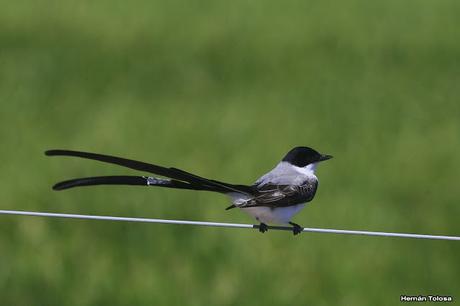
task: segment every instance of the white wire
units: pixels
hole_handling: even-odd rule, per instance
[[[192,225],[214,227],[241,228],[247,228],[258,229],[259,225],[235,223],[206,222],[202,221],[174,220],[144,218],[122,217],[111,216],[89,215],[74,214],[54,213],[36,212],[28,211],[0,210],[0,214],[9,215],[34,216],[47,217],[62,218],[81,219],[114,221],[133,222],[151,223],[170,224]],[[426,239],[449,240],[456,240],[460,241],[460,236],[454,236],[428,235],[402,233],[380,232],[368,231],[346,230],[311,228],[304,228],[303,232],[329,233],[374,236],[396,237]],[[292,227],[280,226],[268,226],[268,229],[292,231]]]

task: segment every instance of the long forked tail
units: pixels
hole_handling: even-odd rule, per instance
[[[252,191],[250,186],[242,185],[235,185],[208,179],[198,176],[176,168],[169,168],[129,159],[106,155],[78,151],[64,150],[49,150],[44,153],[48,156],[71,156],[95,160],[103,162],[115,164],[136,170],[144,171],[166,177],[171,179],[162,179],[150,177],[136,176],[110,176],[83,178],[70,180],[58,183],[52,188],[56,190],[61,190],[79,186],[85,186],[106,184],[127,185],[148,185],[172,188],[200,190],[205,190],[225,193],[232,192],[242,193],[252,195]]]

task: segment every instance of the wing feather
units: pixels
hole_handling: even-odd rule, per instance
[[[258,189],[256,185],[254,192],[255,196],[243,204],[238,206],[239,208],[248,207],[267,206],[272,208],[289,206],[309,202],[314,198],[318,184],[317,180],[309,180],[300,185],[287,185],[265,184]]]

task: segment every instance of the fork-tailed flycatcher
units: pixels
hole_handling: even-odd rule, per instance
[[[155,174],[166,178],[160,178],[149,176],[105,176],[80,178],[59,182],[53,186],[53,190],[61,190],[79,186],[102,185],[138,185],[219,192],[228,195],[233,203],[226,209],[239,208],[246,212],[260,222],[259,231],[263,233],[268,230],[266,223],[292,224],[294,236],[298,234],[304,229],[296,223],[291,222],[291,218],[303,208],[305,204],[314,198],[318,184],[318,180],[315,174],[316,167],[319,162],[333,158],[329,155],[321,154],[310,147],[295,147],[287,153],[274,169],[261,177],[252,185],[241,185],[225,183],[220,181],[204,178],[176,168],[170,168],[128,159],[106,155],[68,150],[49,150],[44,153],[49,156],[72,156],[101,161]]]

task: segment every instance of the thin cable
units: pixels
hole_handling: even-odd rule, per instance
[[[259,229],[259,225],[235,223],[206,222],[200,221],[176,220],[157,219],[145,218],[121,217],[111,216],[89,215],[74,214],[54,213],[36,212],[28,211],[0,210],[0,214],[10,215],[33,216],[45,217],[64,218],[76,219],[99,220],[112,221],[135,222],[149,223],[172,224],[192,225],[214,227],[241,228]],[[302,232],[329,233],[374,236],[396,237],[424,239],[451,240],[456,240],[460,241],[460,236],[455,236],[425,235],[419,234],[396,233],[386,232],[361,231],[353,230],[321,229],[319,228],[304,228]],[[268,229],[292,231],[292,227],[280,226],[268,226]]]

